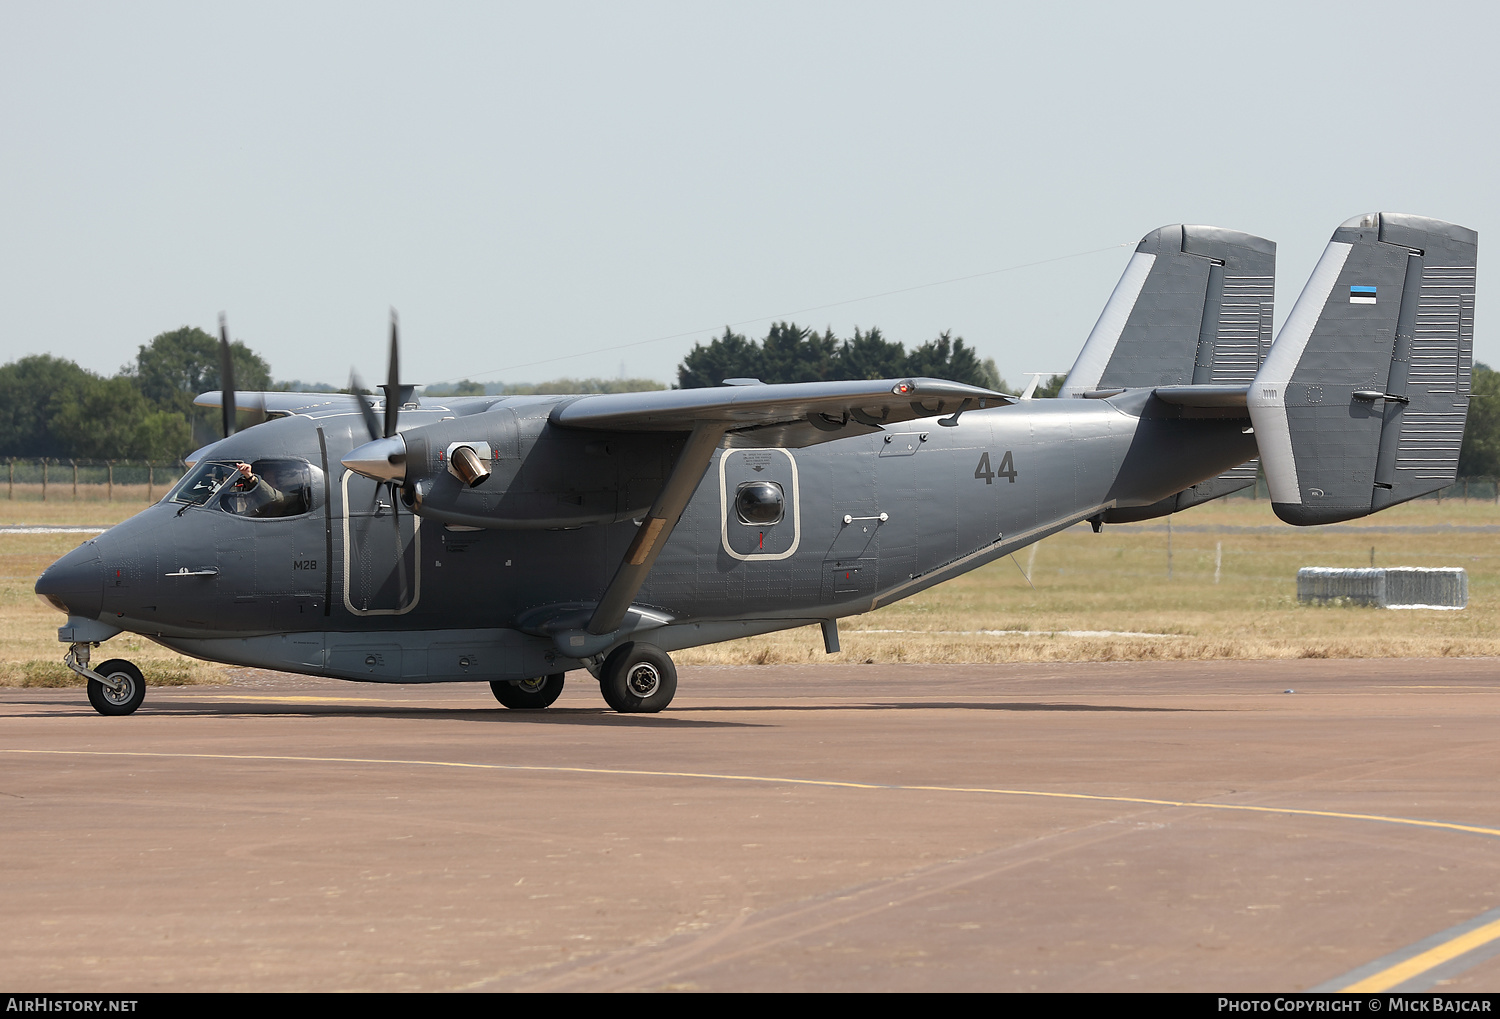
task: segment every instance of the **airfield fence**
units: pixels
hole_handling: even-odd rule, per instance
[[[186,469],[182,461],[58,459],[50,458],[32,459],[6,457],[6,499],[13,501],[89,501],[154,502],[182,477]]]

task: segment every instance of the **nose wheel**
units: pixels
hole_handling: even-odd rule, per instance
[[[137,710],[143,702],[145,693],[145,680],[139,669],[127,660],[116,659],[103,662],[94,672],[105,680],[88,679],[87,694],[91,704],[98,713],[105,715],[128,715]]]
[[[666,653],[652,645],[632,642],[622,645],[610,654],[600,672],[601,691],[610,708],[623,713],[655,713],[667,707],[675,694],[677,679],[675,667]]]
[[[504,706],[511,709],[542,709],[551,705],[558,697],[563,689],[565,674],[560,673],[519,681],[494,681],[489,684],[496,699]]]

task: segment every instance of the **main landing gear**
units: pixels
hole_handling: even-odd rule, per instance
[[[633,642],[617,647],[604,661],[598,672],[601,693],[611,708],[620,713],[656,713],[667,707],[675,694],[677,679],[675,667],[667,654],[653,645]],[[507,708],[536,710],[549,707],[559,697],[564,685],[564,673],[520,681],[494,681],[489,684],[496,699]]]
[[[113,659],[102,663],[96,671],[89,668],[90,645],[86,643],[73,643],[65,656],[64,663],[75,672],[87,679],[87,697],[96,711],[104,715],[128,715],[137,710],[143,702],[145,694],[145,682],[141,671],[132,663],[123,659]]]
[[[564,686],[565,674],[559,673],[541,677],[517,681],[494,681],[489,684],[496,699],[508,709],[542,709],[548,707],[558,698]]]
[[[606,659],[599,675],[602,694],[609,706],[621,713],[656,713],[667,707],[675,694],[677,679],[675,667],[665,651],[648,644],[632,642],[617,647]]]

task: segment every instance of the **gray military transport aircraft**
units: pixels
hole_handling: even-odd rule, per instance
[[[352,680],[388,682],[487,682],[505,707],[542,709],[556,700],[568,671],[587,670],[617,712],[661,711],[677,688],[671,650],[817,623],[829,653],[838,649],[837,620],[902,599],[1076,524],[1140,520],[1172,513],[1251,485],[1259,457],[1278,516],[1297,525],[1358,518],[1453,482],[1470,394],[1477,233],[1412,215],[1368,214],[1340,225],[1273,344],[1271,336],[1275,243],[1214,227],[1168,225],[1142,239],[1056,399],[1027,399],[929,378],[772,385],[731,378],[720,388],[603,395],[418,399],[398,380],[394,321],[389,379],[382,396],[233,392],[232,384],[197,401],[224,408],[226,438],[198,451],[185,476],[160,502],[63,556],[36,581],[36,593],[69,616],[58,635],[99,713],[130,714],[144,699],[142,672],[118,658],[90,668],[90,649],[126,630],[206,660]],[[232,434],[235,407],[261,407],[272,419]]]

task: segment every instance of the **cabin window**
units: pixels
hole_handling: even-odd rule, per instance
[[[758,481],[741,484],[736,492],[734,503],[736,514],[742,523],[750,525],[772,525],[782,520],[784,512],[784,492],[779,484],[766,481]]]
[[[235,515],[259,518],[296,516],[311,510],[313,503],[312,469],[306,462],[291,460],[257,460],[251,464],[254,474],[253,480],[244,477],[237,471],[223,484],[218,498],[222,509]]]

